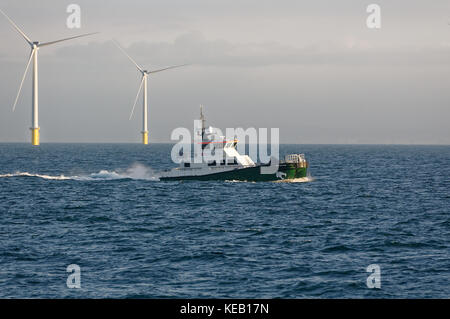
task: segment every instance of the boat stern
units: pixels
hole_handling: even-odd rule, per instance
[[[302,178],[307,176],[308,163],[305,158],[305,154],[290,154],[285,156],[284,162],[280,166],[280,170],[287,175],[283,179],[291,179]]]

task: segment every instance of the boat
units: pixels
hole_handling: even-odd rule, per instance
[[[197,134],[201,135],[200,162],[196,162],[191,159],[181,160],[179,167],[161,172],[159,178],[162,181],[173,181],[190,180],[209,181],[213,180],[222,181],[242,181],[251,182],[274,181],[289,181],[302,179],[306,179],[308,174],[308,163],[305,158],[305,154],[289,154],[284,157],[284,161],[272,158],[269,163],[256,163],[247,155],[241,155],[237,149],[238,139],[227,140],[222,136],[218,136],[212,127],[205,128],[205,118],[201,107],[200,115],[201,127]],[[207,157],[203,156],[206,150],[221,155],[213,158],[222,158],[219,160],[208,160]],[[278,162],[275,166],[271,164]]]

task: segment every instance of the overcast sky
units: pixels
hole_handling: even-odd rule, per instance
[[[98,35],[65,42],[39,50],[39,97],[41,142],[140,142],[142,107],[139,100],[133,119],[127,120],[140,82],[140,74],[127,58],[109,41],[116,38],[137,62],[148,69],[186,63],[190,66],[154,74],[149,80],[149,126],[151,142],[168,142],[173,129],[177,127],[191,128],[199,112],[199,103],[204,105],[208,123],[224,130],[228,127],[280,127],[280,141],[286,143],[369,143],[420,144],[450,144],[450,0],[368,0],[316,0],[312,1],[288,0],[166,0],[162,1],[74,0],[0,1],[0,9],[7,13],[32,40],[44,42],[88,32],[100,31]],[[12,107],[29,54],[29,46],[0,14],[0,142],[30,142],[31,110],[31,74],[30,70],[15,112]],[[71,2],[81,6],[81,29],[68,29],[66,8]],[[381,6],[381,29],[368,29],[366,8],[372,2]]]

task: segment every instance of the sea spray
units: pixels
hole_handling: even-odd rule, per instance
[[[158,174],[152,169],[151,168],[146,166],[139,163],[136,163],[126,170],[124,175],[127,176],[132,179],[151,180],[159,180]]]

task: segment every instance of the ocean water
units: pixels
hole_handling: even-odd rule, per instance
[[[310,163],[311,181],[299,183],[193,182],[162,182],[157,180],[157,171],[175,166],[170,159],[171,144],[155,144],[146,147],[138,144],[43,144],[38,148],[25,144],[0,144],[0,297],[7,298],[317,298],[450,298],[450,146],[288,145],[281,145],[281,153],[305,153]],[[81,269],[81,289],[69,289],[66,285],[68,264],[78,264]],[[366,282],[369,274],[365,269],[372,264],[379,264],[381,288],[368,289]]]

